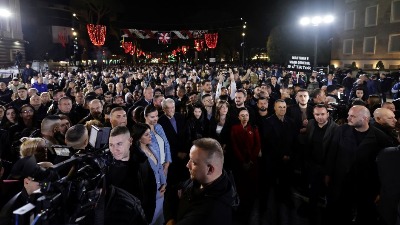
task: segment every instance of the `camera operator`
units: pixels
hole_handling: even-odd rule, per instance
[[[6,203],[3,207],[0,213],[0,224],[5,225],[11,224],[15,224],[13,213],[13,211],[23,206],[28,203],[34,203],[35,199],[32,194],[40,188],[39,183],[35,178],[35,173],[37,166],[35,156],[31,155],[20,159],[16,162],[10,175],[8,179],[14,179],[23,182],[23,186],[22,190]],[[52,164],[50,164],[42,164],[48,166]]]

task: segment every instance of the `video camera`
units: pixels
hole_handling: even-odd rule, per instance
[[[31,224],[37,224],[41,225],[52,224],[86,224],[85,219],[95,208],[102,194],[102,190],[105,186],[105,174],[108,167],[112,161],[112,156],[109,151],[108,146],[108,136],[111,128],[100,128],[92,126],[91,134],[89,140],[91,148],[83,153],[78,152],[68,159],[53,166],[47,169],[37,166],[33,176],[40,185],[40,192],[35,194],[35,199],[32,204],[30,203],[14,211],[15,222],[20,225]],[[73,150],[66,146],[52,146],[53,150],[60,156],[67,156]],[[60,171],[69,169],[68,175],[60,178]]]

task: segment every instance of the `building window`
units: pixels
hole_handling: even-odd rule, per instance
[[[375,36],[373,37],[364,37],[364,43],[363,50],[364,54],[375,54],[376,37]]]
[[[373,26],[377,26],[378,9],[378,5],[374,5],[376,6],[371,6],[366,8],[365,21],[365,27]]]
[[[391,11],[391,22],[400,22],[400,0],[394,0],[393,2],[392,0]]]
[[[389,36],[389,41],[388,52],[391,53],[399,53],[400,51],[400,34],[393,34]]]
[[[353,53],[353,46],[354,40],[352,39],[345,39],[343,42],[343,54],[348,55],[354,54]]]
[[[345,22],[344,29],[346,30],[350,30],[355,28],[355,12],[354,10],[352,11],[346,12],[345,15]]]

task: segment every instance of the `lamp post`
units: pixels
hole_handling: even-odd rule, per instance
[[[323,24],[328,25],[326,24],[330,24],[334,21],[334,17],[332,15],[328,15],[323,17],[319,16],[309,17],[304,17],[300,19],[299,23],[303,26],[312,26],[315,28],[314,33],[315,34],[314,39],[314,59],[313,66],[315,71],[317,67],[318,47],[318,27]]]
[[[245,31],[247,22],[244,22],[243,26],[242,37],[242,44],[241,42],[242,50],[242,63],[244,66],[245,62],[245,35],[246,35]]]

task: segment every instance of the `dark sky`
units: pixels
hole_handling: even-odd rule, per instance
[[[231,29],[235,27],[240,30],[242,26],[241,18],[247,22],[246,38],[252,47],[265,47],[268,35],[273,26],[297,23],[298,19],[302,16],[310,13],[326,11],[331,8],[331,4],[332,0],[241,0],[237,1],[217,0],[189,1],[177,0],[164,1],[145,1],[140,3],[141,6],[133,7],[128,13],[125,7],[120,22],[129,28],[166,30],[171,29],[223,29],[227,28]],[[123,5],[132,4],[132,0],[117,1]]]

